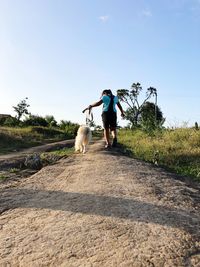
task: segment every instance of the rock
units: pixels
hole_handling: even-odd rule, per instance
[[[38,170],[42,168],[42,166],[41,159],[39,154],[32,154],[34,155],[30,155],[25,158],[25,160],[24,164],[27,168],[34,169]]]

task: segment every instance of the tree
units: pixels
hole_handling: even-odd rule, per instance
[[[53,115],[46,115],[45,118],[47,122],[49,127],[56,127],[57,126],[57,122],[54,117]]]
[[[128,109],[126,111],[125,119],[129,120],[131,122],[132,126],[132,127],[137,126],[138,126],[138,120],[140,113],[141,115],[142,108],[145,104],[147,101],[147,100],[151,98],[151,96],[156,96],[156,102],[157,100],[157,89],[153,87],[151,87],[147,88],[146,95],[146,96],[142,103],[140,105],[139,100],[139,96],[141,91],[143,90],[141,84],[139,83],[133,83],[130,90],[126,89],[119,89],[117,90],[117,94],[120,100],[128,105]],[[155,112],[156,114],[156,110],[155,108]]]
[[[21,117],[25,114],[29,114],[28,109],[29,105],[30,106],[26,101],[28,98],[26,97],[25,99],[20,101],[17,105],[18,106],[13,106],[14,111],[17,113],[16,118],[18,122],[20,121]]]
[[[61,120],[61,121],[59,125],[60,129],[64,131],[68,134],[72,136],[75,136],[80,125],[76,123],[74,123],[70,121],[65,120]]]
[[[144,129],[150,131],[148,130],[153,130],[157,128],[162,126],[165,120],[163,117],[163,114],[160,108],[153,103],[147,101],[142,107],[141,112],[139,118],[139,123],[143,128]],[[156,114],[155,112],[156,110]]]
[[[37,115],[35,115],[29,114],[29,117],[26,117],[24,121],[23,120],[23,125],[26,126],[40,126],[47,127],[48,125],[48,123],[44,117]]]
[[[65,120],[61,120],[59,126],[61,130],[65,130],[67,128],[65,127],[70,127],[73,123],[71,121]]]

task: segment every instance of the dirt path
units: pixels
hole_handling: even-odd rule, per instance
[[[36,174],[21,181],[14,182],[9,186],[4,183],[0,184],[0,266],[18,266],[22,267],[37,266],[57,266],[70,267],[89,266],[122,267],[132,266],[137,267],[148,266],[163,267],[200,266],[200,188],[196,185],[192,186],[159,168],[155,168],[149,164],[129,158],[120,154],[116,151],[106,151],[102,149],[103,145],[101,140],[90,146],[88,153],[84,155],[79,154],[60,161],[56,164],[44,168]]]

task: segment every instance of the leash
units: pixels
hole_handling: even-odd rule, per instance
[[[92,109],[88,110],[84,110],[83,113],[86,112],[86,125],[89,126],[90,126],[93,121],[93,114],[91,110]]]

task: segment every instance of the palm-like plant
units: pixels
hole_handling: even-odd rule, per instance
[[[151,87],[147,88],[146,95],[146,96],[142,103],[139,103],[139,99],[138,99],[141,92],[143,90],[141,85],[138,81],[137,83],[133,83],[130,89],[131,90],[125,89],[118,89],[117,92],[118,97],[120,100],[121,101],[127,104],[128,108],[126,111],[126,113],[125,118],[131,122],[133,127],[138,125],[138,120],[140,113],[141,115],[142,108],[145,104],[152,96],[156,96],[156,103],[157,101],[157,89],[153,87]],[[155,112],[156,114],[156,110],[155,108]],[[157,106],[157,102],[156,105],[154,106]]]

